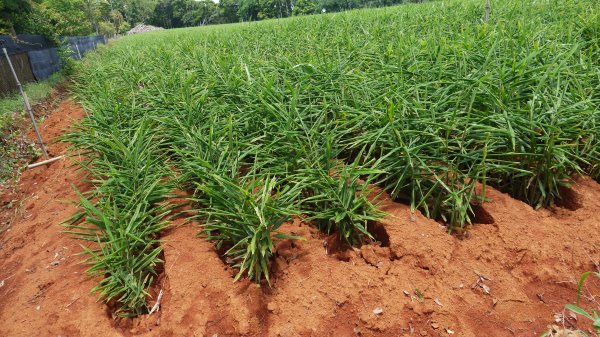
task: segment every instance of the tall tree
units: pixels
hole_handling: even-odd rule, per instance
[[[238,11],[238,15],[242,21],[254,21],[258,19],[258,15],[260,11],[260,7],[259,0],[239,0]]]
[[[99,33],[99,23],[101,12],[101,4],[100,0],[83,0],[81,5],[84,12],[87,18],[87,19],[91,26],[93,31],[97,34]]]
[[[86,0],[44,0],[36,9],[46,16],[52,25],[56,26],[58,34],[71,36],[76,35],[87,35],[94,32],[94,27],[93,22],[97,20],[92,17],[96,12],[91,7],[89,13],[86,12]]]
[[[33,1],[27,0],[0,0],[0,33],[9,33],[15,36],[18,29],[21,28],[21,25],[23,18],[30,14],[32,10],[32,5]]]
[[[173,28],[182,27],[183,25],[181,22],[180,18],[174,15],[174,8],[172,0],[160,0],[156,6],[154,12],[150,21],[151,24],[165,28]]]
[[[319,6],[316,0],[297,0],[293,7],[293,15],[304,15],[315,14],[319,12],[320,10]]]
[[[159,1],[157,0],[123,0],[123,13],[127,21],[134,25],[141,23],[149,23],[154,13],[156,7]]]
[[[238,10],[238,0],[220,0],[218,4],[220,17],[222,23],[230,23],[239,21]]]

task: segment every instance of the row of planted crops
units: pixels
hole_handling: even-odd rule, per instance
[[[269,281],[269,263],[276,239],[293,238],[277,232],[281,225],[295,216],[354,245],[372,240],[370,222],[382,216],[370,187],[378,186],[395,199],[447,224],[449,231],[463,228],[473,220],[473,206],[485,202],[485,186],[492,186],[535,207],[548,207],[561,198],[561,193],[575,175],[600,177],[600,4],[596,1],[513,0],[493,1],[490,21],[483,22],[484,0],[449,0],[387,8],[251,23],[167,31],[125,38],[89,57],[79,69],[74,90],[89,113],[68,137],[95,187],[81,196],[80,210],[67,224],[71,233],[84,240],[91,274],[102,279],[96,289],[104,300],[118,303],[122,316],[146,313],[147,292],[161,266],[160,234],[169,224],[175,191],[185,191],[192,208],[185,213],[240,272],[236,276]]]

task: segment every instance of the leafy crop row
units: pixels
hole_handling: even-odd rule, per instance
[[[86,261],[92,266],[87,270],[90,275],[104,277],[94,289],[108,302],[113,301],[118,302],[117,314],[129,316],[147,313],[146,309],[147,288],[152,285],[157,275],[157,268],[162,264],[158,233],[168,226],[167,217],[172,207],[165,202],[171,193],[172,183],[166,179],[170,174],[165,170],[164,162],[165,156],[158,151],[160,143],[152,134],[152,124],[142,120],[135,128],[127,130],[103,129],[108,121],[103,114],[95,114],[85,119],[77,131],[67,137],[86,159],[79,164],[87,170],[94,188],[85,195],[79,194],[81,210],[65,223],[70,234],[89,243],[81,247],[88,256]]]
[[[98,188],[81,202],[101,248],[109,239],[108,227],[122,228],[139,213],[147,215],[136,230],[147,234],[123,237],[126,245],[145,242],[147,247],[158,248],[156,240],[171,182],[193,194],[194,217],[200,220],[209,239],[214,239],[241,276],[269,280],[269,260],[274,252],[274,240],[285,236],[277,231],[295,215],[307,215],[306,220],[352,244],[373,240],[368,222],[380,217],[370,186],[378,185],[395,199],[404,200],[430,217],[444,220],[452,231],[473,221],[473,206],[485,201],[485,187],[489,184],[535,207],[548,207],[561,197],[561,187],[570,185],[574,175],[600,176],[600,5],[595,1],[495,1],[489,22],[482,22],[483,2],[456,0],[265,22],[167,31],[129,37],[91,57],[80,67],[76,91],[91,114],[70,139],[77,148],[88,151],[90,162],[83,165],[91,171]],[[131,276],[135,283],[116,286],[112,278],[121,274],[105,256],[90,253],[95,269],[109,275],[106,282],[126,308],[132,308],[125,293],[147,286],[152,267]],[[134,248],[158,264],[154,250]],[[132,203],[125,202],[138,190],[149,191]],[[131,153],[138,145],[144,154],[143,164]],[[116,156],[111,144],[118,141],[126,146]],[[97,219],[110,219],[112,225],[103,226]],[[139,300],[134,306],[139,313],[143,305]],[[117,266],[126,265],[121,256]]]

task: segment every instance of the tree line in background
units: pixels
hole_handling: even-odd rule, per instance
[[[245,21],[253,21],[271,18],[280,18],[292,16],[341,11],[355,8],[388,6],[408,2],[421,2],[422,0],[217,0],[48,0],[0,0],[0,34],[11,34],[26,33],[43,35],[55,40],[62,36],[101,34],[109,37],[127,32],[131,27],[139,23],[150,24],[166,28],[174,28]]]

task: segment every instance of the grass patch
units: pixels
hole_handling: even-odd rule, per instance
[[[18,176],[20,171],[31,158],[35,158],[41,154],[40,150],[36,147],[35,143],[27,139],[25,126],[30,125],[29,118],[24,108],[22,98],[19,93],[0,99],[0,159],[0,186],[3,186]],[[64,80],[65,76],[60,72],[54,74],[44,81],[28,83],[24,85],[24,89],[28,96],[32,106],[42,101],[49,96],[53,88]]]
[[[32,106],[38,103],[49,95],[49,94],[56,85],[64,80],[64,75],[59,72],[52,75],[48,78],[42,81],[28,83],[23,85],[23,88],[27,95]],[[12,119],[11,114],[15,112],[23,112],[24,110],[23,101],[21,96],[18,92],[6,97],[0,98],[0,128],[1,128],[11,123]]]

